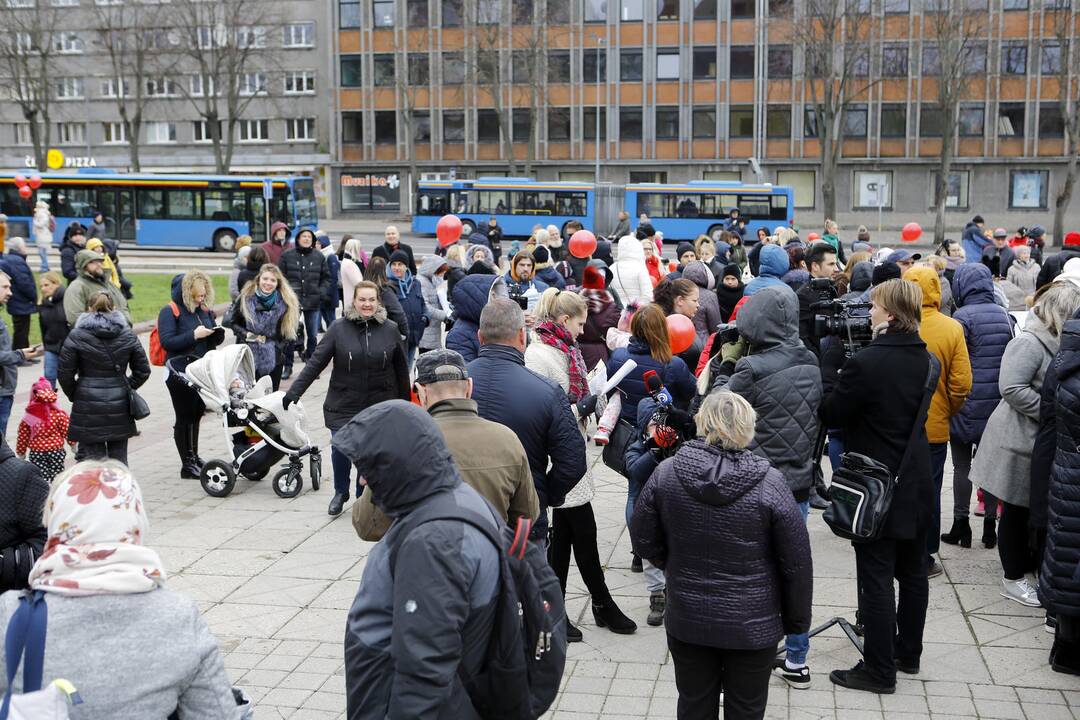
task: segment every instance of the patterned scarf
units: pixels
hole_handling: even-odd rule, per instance
[[[551,346],[566,354],[568,358],[569,387],[568,394],[571,403],[575,403],[579,400],[589,395],[586,366],[580,351],[567,329],[560,324],[549,320],[539,323],[536,327],[536,333],[543,344]]]
[[[139,487],[127,469],[115,463],[99,464],[77,466],[56,481],[46,506],[45,519],[49,535],[44,551],[29,573],[29,584],[32,589],[72,596],[144,593],[162,586],[167,575],[157,552],[142,545],[149,526]]]

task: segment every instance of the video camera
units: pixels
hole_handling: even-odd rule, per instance
[[[528,311],[528,299],[520,290],[517,286],[511,286],[509,290],[508,297],[512,301],[516,302],[523,311]]]
[[[849,356],[870,343],[873,338],[872,322],[869,315],[870,303],[847,301],[837,298],[816,302],[811,305],[811,310],[815,312],[813,334],[816,339],[832,336],[838,337],[845,345],[845,354]]]

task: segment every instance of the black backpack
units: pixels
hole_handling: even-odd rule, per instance
[[[527,541],[533,524],[529,519],[519,519],[515,528],[508,527],[492,512],[489,517],[459,506],[447,491],[402,519],[405,526],[398,531],[399,541],[390,551],[389,563],[393,574],[397,548],[407,535],[424,523],[436,520],[456,520],[469,524],[484,534],[500,551],[500,580],[493,626],[484,663],[476,677],[466,677],[460,668],[458,675],[480,717],[486,720],[535,720],[552,706],[558,692],[565,664],[567,647],[565,607],[560,584],[543,551]],[[501,534],[492,529],[492,518],[502,527]]]

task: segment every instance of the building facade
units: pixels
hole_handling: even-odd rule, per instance
[[[493,97],[512,115],[513,150],[520,175],[528,150],[530,116],[535,120],[533,175],[541,179],[594,180],[616,183],[647,181],[676,182],[705,179],[763,181],[794,186],[798,212],[820,221],[822,206],[818,137],[803,54],[794,38],[806,9],[780,0],[336,0],[336,119],[332,203],[339,212],[408,211],[410,148],[420,177],[431,172],[466,177],[506,174],[508,162]],[[981,29],[970,58],[974,75],[960,107],[955,160],[949,179],[948,226],[959,227],[977,212],[1001,226],[1051,224],[1054,196],[1064,179],[1064,132],[1057,91],[1063,48],[1046,29],[1046,12],[1059,0],[966,0]],[[862,15],[870,37],[853,104],[848,107],[842,160],[836,182],[839,221],[874,226],[882,214],[887,226],[929,218],[942,138],[935,80],[936,47],[929,24],[935,21],[931,0],[859,0],[850,11]],[[496,94],[480,81],[478,54],[497,48],[503,81]],[[543,71],[534,79],[519,69],[532,52],[540,52]],[[1080,201],[1068,217],[1080,224]]]

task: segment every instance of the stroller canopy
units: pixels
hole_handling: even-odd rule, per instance
[[[237,377],[243,380],[247,389],[255,384],[255,367],[252,352],[246,344],[235,344],[208,352],[201,358],[190,363],[185,370],[185,374],[190,382],[195,385],[206,405],[220,412],[230,406],[229,385]]]

